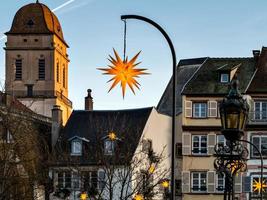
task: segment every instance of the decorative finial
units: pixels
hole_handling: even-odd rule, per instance
[[[39,0],[36,0],[36,3],[39,3]]]
[[[237,75],[235,74],[231,82],[231,88],[227,97],[230,98],[242,98],[242,97],[239,91],[239,82],[237,78]]]

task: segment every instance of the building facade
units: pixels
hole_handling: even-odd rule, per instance
[[[68,68],[69,60],[67,52],[68,45],[64,39],[62,28],[58,19],[55,15],[46,5],[42,4],[38,2],[26,5],[19,9],[15,16],[10,30],[6,33],[7,37],[6,47],[4,48],[6,52],[6,78],[5,89],[7,93],[18,98],[23,103],[37,113],[49,117],[52,115],[51,111],[54,105],[59,105],[63,112],[63,123],[64,125],[71,113],[72,107],[72,103],[68,98]]]

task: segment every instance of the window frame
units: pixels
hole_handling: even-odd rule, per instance
[[[58,183],[57,187],[61,189],[66,188],[71,189],[72,187],[72,172],[70,171],[60,171],[57,173],[58,177]],[[62,173],[62,179],[61,177],[62,181],[62,187],[59,187],[60,183],[59,178],[59,173]],[[69,187],[65,186],[67,185],[68,182]],[[70,181],[67,181],[67,179],[70,179]],[[67,176],[67,174],[68,172],[69,176]]]
[[[226,72],[220,74],[220,82],[223,83],[229,83],[230,81],[230,77],[229,73],[224,73]],[[227,76],[227,81],[223,79],[226,78],[223,76]]]
[[[40,58],[38,61],[38,80],[45,80],[46,78],[46,72],[45,74],[46,69],[45,71],[46,67],[45,68],[46,64],[46,63],[44,58]]]
[[[219,137],[223,137],[223,142],[220,143],[223,143],[223,146],[226,146],[226,141],[227,141],[224,136],[225,135],[219,134],[218,134],[216,138],[216,141],[218,145],[220,141],[219,142]]]
[[[224,174],[221,175],[223,176],[219,178],[219,175],[221,174],[216,174],[216,192],[219,193],[223,193],[224,192],[225,184],[225,179]],[[219,180],[221,179],[223,183],[221,184],[223,185],[219,184]]]
[[[193,102],[192,105],[193,103],[192,108],[192,117],[196,119],[204,119],[208,117],[208,107],[207,102]],[[202,106],[200,105],[205,105],[204,107],[205,114],[206,115],[202,116]],[[201,107],[197,108],[198,112],[198,115],[196,114],[195,109],[195,107],[198,105]]]
[[[251,143],[252,141],[254,145],[255,144],[258,148],[262,154],[262,157],[266,158],[267,157],[267,150],[266,148],[266,153],[264,154],[263,155],[262,146],[262,138],[266,138],[267,140],[267,135],[252,135],[251,138]],[[260,157],[260,155],[255,155],[254,151],[254,147],[252,146],[250,150],[250,157],[254,159],[259,159]],[[259,146],[257,146],[253,141],[254,138],[259,138]],[[266,144],[267,146],[267,143]]]
[[[71,141],[71,155],[74,156],[81,156],[82,154],[82,141],[78,139],[75,139]],[[77,149],[75,149],[75,144],[76,144],[79,143],[80,145],[80,151],[74,151],[77,150]],[[77,148],[77,145],[76,147]]]
[[[22,75],[23,71],[22,67],[23,69],[23,63],[21,58],[17,59],[15,59],[15,80],[19,81],[22,80]]]
[[[208,155],[208,135],[192,135],[191,141],[191,145],[192,155]],[[202,142],[202,138],[205,137],[206,137],[206,148],[205,146],[206,152],[204,153],[203,154],[201,150],[205,147],[201,147]],[[198,147],[194,147],[194,139],[195,137],[199,137],[198,142]],[[194,150],[196,148],[198,149],[198,153],[195,153]]]
[[[104,155],[109,155],[110,156],[114,155],[115,151],[115,141],[109,140],[111,139],[108,139],[104,140]],[[111,149],[107,149],[108,145],[106,144],[109,143],[111,144]]]
[[[208,188],[207,185],[207,171],[192,171],[191,174],[191,192],[194,193],[207,193]],[[205,190],[201,190],[201,181],[202,177],[201,179],[201,174],[203,175],[204,173],[206,177],[205,178]],[[197,179],[199,180],[197,180],[198,182],[197,186],[198,190],[194,190],[194,174],[197,174],[198,175]]]
[[[254,105],[254,120],[259,121],[267,121],[267,100],[255,100]],[[266,104],[265,109],[265,111],[263,111],[263,103],[265,103]],[[258,107],[255,105],[259,104],[259,110],[258,112],[256,107]]]

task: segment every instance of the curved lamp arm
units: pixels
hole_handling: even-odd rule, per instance
[[[172,42],[168,35],[160,25],[159,25],[155,22],[145,17],[137,15],[122,15],[121,18],[121,20],[131,19],[135,19],[139,20],[144,21],[152,25],[161,32],[167,41],[169,46],[171,50],[173,65],[173,71],[172,78],[173,76],[172,95],[172,100],[173,98],[172,107],[172,112],[173,110],[172,117],[172,144],[171,163],[171,200],[174,200],[175,198],[175,127],[176,107],[176,81],[177,77],[176,68],[176,55],[174,47]]]

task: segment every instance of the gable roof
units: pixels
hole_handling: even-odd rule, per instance
[[[61,149],[60,145],[68,143],[67,141],[72,138],[76,137],[83,138],[88,141],[88,147],[83,154],[80,158],[80,164],[97,164],[99,159],[95,156],[103,156],[103,148],[99,148],[103,143],[103,138],[113,131],[120,140],[120,152],[122,157],[124,153],[127,153],[127,161],[131,160],[132,157],[137,147],[148,119],[153,108],[154,107],[150,107],[146,108],[123,110],[97,111],[78,111],[80,110],[73,111],[65,127],[62,131],[57,146]],[[68,151],[70,146],[65,144],[66,147],[65,152],[69,155]],[[122,159],[118,159],[117,163],[121,161],[127,162]]]
[[[185,87],[182,94],[187,95],[226,95],[229,90],[229,84],[222,83],[219,81],[220,71],[218,69],[226,67],[228,71],[232,69],[237,68],[236,74],[239,81],[239,89],[243,94],[246,90],[247,86],[248,86],[253,75],[255,70],[256,63],[255,58],[249,57],[247,58],[208,58],[207,60],[196,73]]]
[[[249,86],[248,85],[247,93],[267,93],[267,55],[267,47],[262,47],[261,53],[260,54],[258,63],[257,68]]]
[[[177,74],[176,95],[176,114],[178,114],[182,112],[182,102],[181,91],[183,90],[184,86],[190,79],[193,75],[205,61],[208,58],[204,57],[203,58],[187,59],[180,60],[177,67]],[[172,83],[173,85],[172,78],[171,78],[158,104],[157,109],[159,113],[168,115],[172,115]]]

